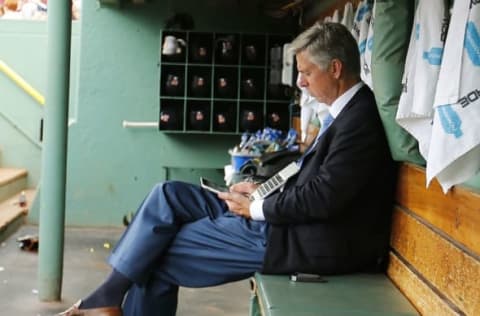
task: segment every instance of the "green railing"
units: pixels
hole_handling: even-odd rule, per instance
[[[0,72],[2,72],[16,84],[21,88],[28,94],[39,104],[43,107],[45,104],[45,100],[44,96],[40,93],[28,83],[18,74],[4,62],[0,59]],[[38,148],[42,148],[42,144],[31,136],[22,128],[9,116],[1,111],[0,110],[0,115],[16,130],[22,134],[25,138]]]

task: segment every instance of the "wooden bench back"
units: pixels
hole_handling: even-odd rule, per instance
[[[410,164],[403,164],[400,170],[392,228],[390,261],[387,274],[422,315],[480,315],[480,193],[462,187],[456,187],[444,195],[436,180],[427,190],[425,186],[426,180],[424,169]]]

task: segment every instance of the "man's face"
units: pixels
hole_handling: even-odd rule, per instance
[[[299,75],[299,86],[306,89],[312,97],[315,97],[319,102],[331,105],[337,97],[338,83],[338,77],[333,69],[331,64],[324,70],[322,69],[311,61],[310,56],[305,50],[296,54],[297,68]]]

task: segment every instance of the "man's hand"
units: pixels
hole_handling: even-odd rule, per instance
[[[230,192],[226,193],[219,193],[218,197],[226,202],[230,211],[240,216],[250,219],[251,217],[249,208],[251,203],[249,199],[250,194],[256,189],[258,185],[250,182],[243,182],[232,185],[230,188]]]
[[[244,195],[250,196],[250,194],[254,192],[259,185],[260,184],[258,184],[251,182],[242,182],[235,184],[230,187],[230,192],[234,192],[243,194]]]

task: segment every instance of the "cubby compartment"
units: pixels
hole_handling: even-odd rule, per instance
[[[187,103],[187,112],[186,110],[187,116],[186,129],[190,131],[210,131],[211,111],[210,110],[211,106],[209,101],[189,100]]]
[[[284,131],[288,131],[290,124],[290,117],[289,104],[285,103],[267,103],[266,110],[266,115],[265,122],[266,126]]]
[[[239,42],[240,38],[239,34],[231,33],[216,33],[214,42],[215,46],[215,58],[214,62],[217,64],[222,64],[231,65],[239,63]]]
[[[249,65],[264,66],[266,58],[266,36],[258,34],[251,35],[249,34],[244,34],[242,38],[241,53],[241,64],[249,66]]]
[[[212,75],[210,66],[191,66],[188,70],[187,81],[188,85],[187,92],[187,97],[202,98],[211,98],[211,81]]]
[[[214,98],[235,99],[238,97],[238,67],[229,66],[216,66],[214,69]]]
[[[165,62],[180,63],[184,63],[186,60],[188,44],[187,39],[187,33],[178,31],[167,31],[162,34],[161,49],[162,61]]]
[[[241,68],[240,91],[240,98],[247,99],[264,99],[265,79],[265,73],[264,69],[250,68]]]
[[[161,96],[174,96],[181,97],[185,95],[185,66],[175,65],[166,65],[162,67],[161,79],[160,84],[160,92]]]
[[[214,103],[214,107],[212,119],[213,127],[213,132],[222,132],[233,133],[236,131],[237,119],[237,106],[236,102],[219,101]]]
[[[264,124],[263,107],[263,103],[259,102],[240,102],[239,121],[239,127],[241,132],[248,132],[252,133],[258,130],[263,128]]]
[[[290,36],[253,33],[226,33],[167,30],[160,35],[160,113],[160,130],[164,132],[181,133],[213,133],[236,134],[244,132],[254,132],[267,126],[287,131],[290,125],[289,103],[293,94],[293,88],[281,84],[281,70],[284,44],[290,40]]]
[[[281,59],[283,59],[283,45],[287,43],[291,42],[292,38],[290,35],[277,35],[271,34],[268,36],[267,45],[268,50],[267,54],[268,58],[267,63],[271,65],[273,63],[278,62],[278,58],[279,59],[281,64]],[[280,47],[282,50],[277,51],[274,49],[279,49]]]
[[[213,54],[214,56],[213,47],[213,33],[189,33],[189,50],[188,59],[189,63],[211,64],[213,61]]]
[[[282,100],[286,101],[290,100],[293,96],[294,92],[294,88],[286,85],[280,84],[272,84],[268,83],[267,88],[267,98],[270,100]]]
[[[166,131],[178,131],[183,130],[184,114],[184,103],[182,100],[163,98],[165,99],[161,99],[160,111],[159,120],[159,129]]]
[[[290,42],[290,37],[284,36],[277,36],[273,35],[268,37],[268,64],[269,68],[268,75],[268,84],[274,86],[282,84],[282,74],[283,52],[284,44]]]

